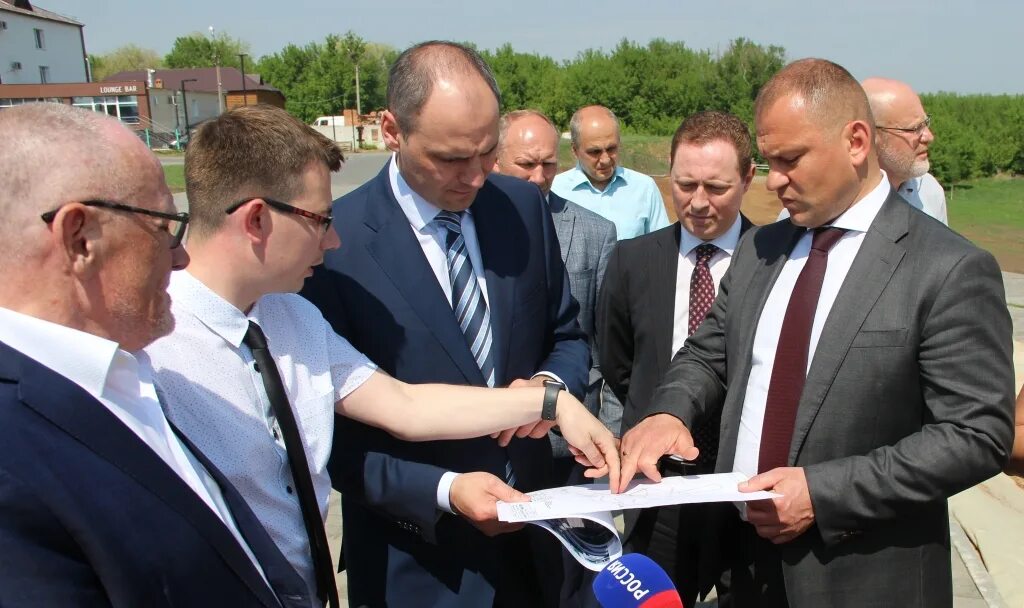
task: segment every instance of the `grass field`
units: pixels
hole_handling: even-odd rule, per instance
[[[163,168],[167,183],[172,193],[182,192],[185,190],[184,167],[183,165],[164,165]]]

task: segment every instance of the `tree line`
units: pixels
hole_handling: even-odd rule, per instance
[[[602,104],[614,110],[627,133],[670,136],[684,116],[706,109],[729,110],[753,126],[753,103],[759,88],[787,62],[784,47],[763,45],[739,37],[720,52],[688,48],[684,42],[655,39],[644,45],[624,39],[612,50],[590,49],[580,52],[575,58],[560,62],[541,54],[516,51],[510,44],[480,53],[493,69],[503,94],[502,109],[534,108],[545,112],[562,128],[566,128],[573,111],[586,104]],[[259,73],[265,81],[285,93],[287,110],[306,122],[356,105],[355,82],[358,65],[360,107],[364,113],[385,106],[387,71],[399,52],[391,46],[367,41],[350,31],[301,46],[290,43],[280,51],[246,62],[246,73]],[[1024,96],[935,94],[921,95],[937,138],[931,148],[932,173],[945,185],[1000,173],[1024,173]],[[222,32],[214,36],[197,33],[177,38],[165,56],[131,44],[102,56],[89,56],[96,80],[123,70],[164,67],[173,68],[224,66],[240,67],[239,54],[249,54],[249,45]]]

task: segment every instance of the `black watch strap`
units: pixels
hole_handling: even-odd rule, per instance
[[[552,421],[556,420],[556,406],[559,392],[565,389],[565,385],[560,382],[552,380],[544,380],[545,390],[542,407],[541,420]]]

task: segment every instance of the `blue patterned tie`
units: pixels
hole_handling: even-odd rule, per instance
[[[488,387],[495,387],[495,374],[492,350],[492,336],[488,309],[466,248],[461,226],[462,213],[440,211],[433,220],[446,231],[446,257],[452,291],[452,306],[457,321],[475,360],[482,373]],[[510,461],[506,461],[505,480],[510,485],[514,485],[515,477]]]

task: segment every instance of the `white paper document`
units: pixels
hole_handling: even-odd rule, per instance
[[[765,491],[751,492],[740,492],[737,488],[738,484],[749,479],[743,473],[729,473],[668,477],[657,483],[646,480],[638,480],[631,483],[625,493],[611,494],[607,484],[590,484],[547,489],[529,493],[531,502],[513,503],[497,502],[498,519],[508,522],[529,522],[552,519],[578,517],[585,514],[668,505],[713,502],[742,502],[775,498],[780,494]]]

